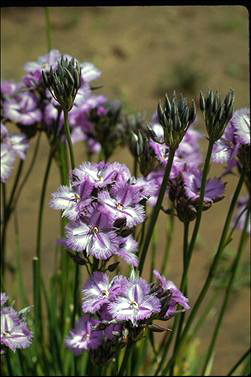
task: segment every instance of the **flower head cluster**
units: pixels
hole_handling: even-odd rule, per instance
[[[144,208],[142,204],[151,194],[151,190],[148,191],[147,187],[142,184],[141,179],[137,180],[132,177],[129,170],[125,165],[118,163],[104,163],[106,162],[94,163],[86,162],[73,170],[72,174],[72,178],[70,186],[60,186],[58,190],[52,194],[53,197],[50,204],[54,209],[59,209],[63,211],[63,216],[67,217],[70,221],[66,228],[66,237],[64,243],[68,249],[75,251],[84,258],[91,256],[99,259],[108,261],[113,255],[118,255],[125,259],[128,263],[137,266],[138,262],[135,253],[137,249],[137,243],[133,238],[131,234],[135,226],[143,222],[145,217]]]
[[[120,119],[121,105],[119,101],[109,101],[105,96],[101,95],[98,96],[92,95],[86,99],[83,97],[72,110],[70,114],[70,122],[72,129],[72,140],[75,142],[82,140],[86,141],[89,154],[96,153],[101,150],[101,144],[106,160],[110,157],[117,145],[121,143],[121,135],[122,131],[120,125]]]
[[[32,334],[27,325],[24,318],[24,313],[26,309],[23,310],[18,313],[10,306],[6,305],[8,298],[5,293],[0,293],[1,315],[1,327],[0,344],[4,345],[14,351],[18,348],[28,348],[31,344],[32,338]]]
[[[5,81],[1,82],[1,98],[2,116],[4,120],[15,124],[29,137],[34,136],[37,130],[45,131],[49,137],[49,142],[55,134],[64,136],[63,125],[63,115],[57,100],[53,99],[55,95],[60,96],[60,102],[66,106],[68,110],[73,106],[72,110],[77,108],[80,102],[82,105],[88,98],[92,97],[91,81],[99,77],[102,73],[92,64],[87,62],[79,63],[69,55],[63,54],[57,50],[52,50],[46,55],[39,57],[37,61],[27,63],[24,67],[26,73],[21,82]],[[52,77],[53,80],[46,81],[52,92],[46,87],[43,78],[43,73],[46,78]],[[63,93],[60,94],[54,84],[55,80],[62,90],[61,86],[63,85]],[[61,80],[61,84],[58,84],[58,80]]]
[[[23,133],[19,133],[9,134],[7,129],[2,122],[0,126],[1,128],[1,182],[5,183],[11,174],[17,156],[23,160],[25,159],[27,150],[29,146],[28,141],[26,137]]]
[[[189,168],[194,169],[198,169],[202,160],[199,143],[202,136],[200,132],[199,132],[191,125],[185,134],[177,149],[176,150],[171,170],[170,177],[174,181],[181,173]],[[156,188],[154,193],[150,198],[148,202],[152,207],[156,203],[161,184],[163,179],[165,166],[167,165],[170,149],[168,145],[164,143],[164,132],[162,127],[158,122],[156,114],[154,114],[151,126],[151,133],[155,132],[155,139],[158,139],[158,143],[150,138],[149,145],[155,160],[157,163],[150,173],[146,175],[145,180],[148,184],[152,184]]]
[[[108,274],[96,270],[85,285],[82,291],[83,295],[82,308],[84,315],[78,322],[65,341],[67,347],[77,354],[85,350],[91,350],[92,357],[99,361],[107,361],[121,348],[125,346],[127,342],[134,342],[140,339],[147,327],[153,328],[152,324],[153,320],[165,320],[169,319],[176,313],[178,304],[184,311],[190,308],[188,300],[171,281],[160,275],[158,271],[154,272],[157,281],[150,284],[142,278],[138,277],[134,271],[133,271],[129,279],[121,275],[116,275],[110,280]]]

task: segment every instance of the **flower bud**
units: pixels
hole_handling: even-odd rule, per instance
[[[196,114],[196,109],[194,101],[192,103],[192,107],[188,107],[186,99],[182,95],[177,99],[174,91],[173,95],[171,102],[166,93],[164,101],[164,109],[160,103],[159,103],[157,107],[157,113],[159,122],[162,126],[164,131],[164,140],[166,144],[170,146],[170,148],[177,149],[191,123],[195,120]]]
[[[205,100],[203,95],[204,94],[200,93],[200,108],[203,114],[205,121],[207,131],[210,141],[215,142],[222,136],[227,125],[233,114],[234,93],[231,89],[226,96],[223,102],[221,101],[218,91],[209,90],[206,100]]]
[[[42,71],[43,80],[45,85],[50,91],[55,100],[59,103],[64,111],[70,111],[73,105],[77,92],[80,87],[80,81],[81,69],[79,64],[77,60],[73,58],[70,61],[66,58],[62,57],[58,64],[56,69],[53,71],[52,66],[49,72]]]

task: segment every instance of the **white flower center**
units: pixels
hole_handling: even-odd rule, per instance
[[[138,303],[137,302],[133,300],[132,302],[131,300],[130,306],[135,309],[138,309]]]

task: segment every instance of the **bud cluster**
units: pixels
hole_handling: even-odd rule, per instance
[[[164,101],[164,107],[159,103],[157,107],[157,111],[159,123],[162,125],[164,132],[164,142],[172,148],[177,149],[185,134],[189,126],[194,122],[196,115],[196,109],[195,104],[193,99],[192,104],[189,108],[186,98],[181,95],[177,99],[174,91],[171,101],[166,93]],[[154,135],[151,136],[154,138]],[[158,142],[157,140],[154,141]]]
[[[201,91],[200,96],[200,108],[203,114],[206,126],[207,131],[210,141],[215,142],[223,135],[225,129],[233,114],[234,93],[231,89],[226,96],[223,101],[222,101],[218,92],[217,91],[209,90],[206,99]]]
[[[66,58],[62,57],[55,69],[51,67],[48,72],[42,71],[43,80],[45,85],[50,91],[55,100],[59,103],[64,111],[70,111],[72,107],[77,93],[80,87],[81,69],[79,64],[77,60],[73,58],[70,61]]]
[[[145,126],[144,121],[142,114],[139,113],[134,115],[128,115],[124,118],[125,134],[126,143],[134,157],[138,159],[139,167],[141,172],[144,176],[151,172],[152,170],[156,169],[159,164],[156,159],[152,149],[149,144],[150,136],[151,138],[150,128]]]

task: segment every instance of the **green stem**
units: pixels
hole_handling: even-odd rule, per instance
[[[42,333],[42,326],[41,321],[42,323],[41,312],[41,296],[40,285],[41,287],[40,280],[40,261],[38,257],[33,257],[33,292],[34,314],[34,321],[35,339],[37,340],[36,344],[37,354],[38,357],[39,353],[39,349],[41,349]]]
[[[181,292],[185,295],[187,295],[188,286],[187,279],[187,271],[189,264],[188,256],[187,254],[188,248],[189,226],[190,222],[189,221],[184,223],[183,242],[183,273],[180,288]],[[181,314],[176,315],[174,325],[175,329],[178,326],[174,348],[173,354],[175,354],[178,346],[181,332],[185,317],[185,313],[181,313]],[[173,368],[171,368],[170,373],[171,377],[173,375],[174,369],[174,365],[173,363]],[[175,332],[173,331],[170,336],[170,338],[174,337]],[[170,344],[172,340],[172,339],[170,339]],[[177,326],[176,324],[175,322],[177,322]]]
[[[71,138],[69,125],[68,118],[68,111],[65,111],[64,109],[64,127],[67,140],[69,150],[70,154],[71,165],[72,171],[75,167],[75,163],[73,149]]]
[[[138,164],[137,157],[134,157],[134,177],[137,178],[137,172]]]
[[[10,352],[8,348],[6,346],[5,350],[4,354],[5,353],[7,365],[9,376],[13,376],[13,371],[10,359]]]
[[[183,285],[185,281],[186,281],[192,254],[198,235],[202,214],[203,203],[205,191],[206,183],[206,181],[210,166],[210,162],[213,146],[214,143],[210,142],[209,143],[207,153],[204,165],[201,182],[200,192],[199,203],[197,213],[196,220],[188,250],[187,251],[187,267],[184,275],[183,276],[181,285],[182,284]]]
[[[74,298],[74,303],[72,319],[72,327],[74,327],[75,323],[76,316],[78,304],[79,293],[78,291],[80,275],[79,265],[76,262],[75,267],[75,271],[74,288],[74,294],[73,292]]]
[[[139,273],[141,276],[143,269],[145,260],[147,252],[152,236],[155,225],[157,221],[157,220],[164,196],[168,182],[174,157],[175,153],[175,149],[170,149],[170,151],[167,165],[166,166],[164,175],[157,201],[157,202],[152,212],[145,240],[141,254],[139,265]]]
[[[117,376],[121,376],[126,375],[126,369],[128,368],[126,368],[130,353],[131,349],[131,345],[129,344],[128,344],[125,351],[122,363],[118,373]]]
[[[189,264],[189,261],[187,253],[188,246],[189,226],[189,222],[185,222],[187,223],[184,223],[183,242],[183,274],[180,289],[182,293],[186,296],[187,296],[188,286],[187,276],[187,272]],[[185,317],[185,313],[181,313],[181,314],[176,316],[175,320],[175,322],[177,318],[178,323],[179,321],[175,344],[174,346],[174,350],[173,354],[175,354],[178,347],[180,336],[182,329]],[[174,365],[173,363],[173,367],[170,372],[170,376],[172,376],[174,371]]]
[[[20,367],[22,374],[22,376],[25,376],[26,374],[24,366],[22,353],[20,349],[18,349],[17,352],[18,359]]]
[[[246,218],[244,228],[243,228],[239,245],[236,255],[231,267],[231,273],[225,295],[219,315],[217,320],[210,344],[208,350],[205,361],[204,366],[202,370],[202,376],[204,376],[211,358],[213,352],[215,347],[216,339],[217,339],[220,328],[227,306],[232,289],[233,284],[236,274],[237,268],[238,268],[242,252],[244,249],[244,245],[247,235],[247,229],[249,218],[249,210],[246,215]]]
[[[35,163],[38,154],[39,144],[40,146],[41,135],[42,133],[40,132],[37,138],[37,139],[33,155],[31,163],[29,167],[25,176],[24,177],[22,182],[21,182],[16,194],[15,198],[15,202],[14,205],[15,207],[17,203],[22,190],[27,180],[31,173]]]
[[[48,53],[49,53],[52,47],[51,34],[51,25],[49,15],[49,11],[48,7],[44,7],[44,14],[45,12],[46,25],[47,39]]]
[[[12,211],[13,207],[12,202],[16,191],[21,174],[21,173],[23,169],[24,160],[20,160],[17,172],[15,179],[10,196],[7,207],[8,209],[8,219]]]
[[[38,258],[40,258],[41,250],[41,241],[42,225],[44,209],[44,204],[46,191],[48,180],[50,170],[55,150],[53,149],[55,148],[51,148],[48,158],[48,159],[44,176],[41,194],[40,199],[39,211],[38,222],[37,233],[36,250],[36,254]]]
[[[233,214],[234,209],[242,187],[244,180],[245,176],[245,172],[243,170],[238,182],[236,189],[233,196],[225,222],[223,230],[216,254],[215,255],[212,263],[209,270],[207,278],[199,295],[193,307],[184,329],[178,346],[176,354],[169,360],[166,367],[164,368],[163,373],[165,373],[174,362],[176,356],[182,344],[182,342],[185,338],[187,334],[199,308],[209,288],[212,280],[214,276],[214,272],[217,266],[222,254],[227,236],[228,231],[230,226]]]
[[[249,348],[238,361],[231,369],[228,373],[227,376],[232,376],[232,375],[239,366],[240,366],[250,353],[251,352],[251,348]]]
[[[4,252],[6,240],[6,218],[5,220],[6,214],[6,188],[5,183],[2,183],[1,186],[1,190],[2,196],[1,194],[2,199],[1,212],[2,212],[1,216],[3,224],[3,227],[1,227],[1,290],[4,291],[4,282],[5,262],[5,254]]]
[[[6,238],[7,228],[10,218],[11,214],[14,209],[14,200],[13,202],[14,197],[23,168],[24,160],[20,160],[18,168],[12,188],[8,203],[6,203],[6,195],[4,183],[2,186],[3,191],[4,211],[3,209],[4,215],[4,219],[1,237],[1,271],[3,282],[4,280],[5,267],[6,249]]]
[[[162,275],[165,274],[166,270],[166,268],[170,252],[171,245],[173,237],[174,227],[174,219],[175,219],[173,211],[172,212],[169,218],[168,218],[166,230],[166,241],[164,255],[162,262],[161,270],[160,272]]]

